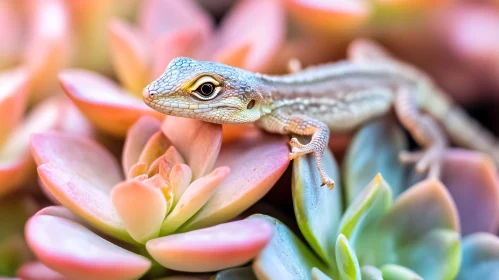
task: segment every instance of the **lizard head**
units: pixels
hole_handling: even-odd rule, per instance
[[[169,115],[199,119],[214,123],[248,123],[253,122],[260,118],[262,106],[265,100],[261,91],[259,82],[254,74],[241,69],[214,62],[198,61],[188,58],[180,57],[172,60],[163,74],[144,89],[143,94],[143,100],[150,107],[165,114]]]

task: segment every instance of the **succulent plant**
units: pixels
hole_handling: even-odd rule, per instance
[[[41,261],[51,269],[71,279],[125,279],[136,278],[148,271],[152,264],[176,270],[197,272],[218,270],[247,262],[261,250],[272,236],[272,228],[267,222],[254,219],[229,222],[263,196],[283,173],[288,164],[285,138],[261,134],[249,139],[221,145],[221,126],[188,119],[168,117],[163,124],[151,117],[144,117],[129,129],[122,157],[123,176],[116,161],[103,147],[88,139],[55,133],[40,134],[32,136],[32,148],[42,183],[62,206],[53,206],[43,209],[26,224],[26,236],[30,247]]]

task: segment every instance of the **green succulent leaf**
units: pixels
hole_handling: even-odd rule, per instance
[[[386,246],[384,251],[388,254],[387,260],[413,270],[426,279],[453,279],[458,273],[460,258],[459,225],[456,208],[446,188],[437,180],[426,180],[412,187],[404,193],[395,201],[393,206],[382,221],[380,228],[383,232],[382,234],[391,244]]]
[[[346,201],[348,205],[353,202],[357,196],[376,174],[381,173],[390,186],[395,198],[407,187],[407,165],[401,164],[398,159],[399,152],[407,149],[408,145],[407,139],[401,128],[393,121],[387,118],[385,118],[366,125],[357,132],[352,141],[347,152],[344,163],[344,182]]]
[[[343,234],[347,238],[357,254],[360,263],[364,265],[376,265],[384,262],[380,255],[385,254],[385,245],[384,240],[377,229],[378,224],[389,210],[391,203],[391,193],[390,188],[384,179],[378,174],[362,191],[351,204],[346,211],[341,221],[338,234]]]
[[[241,267],[224,270],[219,272],[215,275],[210,278],[210,280],[257,280],[257,279],[250,265],[245,267]]]
[[[331,278],[319,269],[315,267],[312,270],[312,280],[334,280]]]
[[[480,279],[481,280],[492,280],[499,279],[499,238],[494,235],[486,233],[476,233],[465,238],[462,243],[462,262],[460,270],[456,280]]]
[[[276,219],[265,215],[255,215],[251,217],[268,220],[274,227],[274,234],[272,239],[266,247],[255,259],[253,263],[253,269],[256,275],[260,279],[311,279],[311,272],[314,267],[327,272],[327,268],[315,254],[296,236],[282,223]]]
[[[359,263],[356,256],[355,252],[344,235],[340,234],[337,239],[336,244],[336,250],[335,250],[337,262],[340,278],[342,280],[362,280],[361,275]]]
[[[382,272],[377,268],[373,266],[368,265],[366,266],[361,267],[361,271],[362,279],[365,280],[383,280]]]
[[[418,275],[418,274],[407,268],[398,265],[392,264],[386,264],[388,265],[384,265],[381,269],[382,273],[382,279],[387,280],[423,280],[423,278]],[[430,279],[440,279],[438,278],[427,278]]]
[[[314,156],[311,154],[306,156],[302,156],[294,160],[293,170],[292,185],[293,204],[297,222],[302,233],[314,251],[326,262],[330,264],[334,264],[334,253],[335,239],[333,235],[337,230],[342,213],[342,199],[340,186],[331,191],[325,187],[320,187],[321,181],[319,174],[318,174]],[[327,150],[324,154],[323,162],[325,170],[338,186],[340,182],[338,167],[331,153]]]

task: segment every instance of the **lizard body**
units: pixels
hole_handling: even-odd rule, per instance
[[[349,60],[312,67],[288,75],[274,76],[253,73],[240,69],[212,62],[201,62],[186,58],[178,58],[172,61],[163,75],[146,87],[143,94],[145,103],[154,109],[169,115],[193,118],[220,124],[254,123],[269,132],[312,136],[309,144],[301,144],[293,137],[290,142],[292,148],[290,159],[309,153],[314,153],[323,185],[333,188],[334,183],[327,175],[322,165],[322,156],[328,142],[330,130],[337,131],[351,130],[368,121],[386,113],[393,107],[400,121],[424,149],[419,152],[403,152],[400,157],[403,162],[415,162],[417,171],[428,171],[429,176],[439,177],[442,154],[447,144],[446,136],[437,123],[441,123],[448,133],[451,139],[461,145],[489,153],[499,163],[499,151],[495,138],[484,130],[451,102],[425,74],[409,65],[399,62],[375,44],[366,40],[357,40],[350,48]]]

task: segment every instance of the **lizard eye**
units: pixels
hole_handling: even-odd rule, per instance
[[[203,83],[196,91],[200,94],[206,97],[209,97],[214,91],[215,87],[216,86],[209,82],[205,83]]]
[[[197,97],[198,99],[205,100],[210,100],[216,97],[219,92],[220,92],[221,88],[219,82],[212,77],[210,76],[202,76],[202,77],[196,80],[190,88],[191,93]]]

